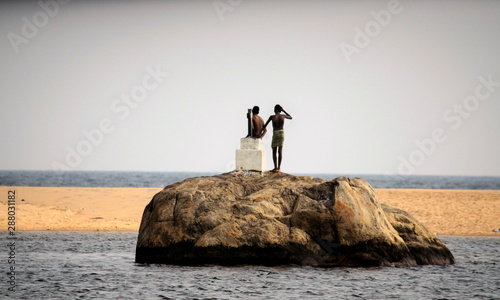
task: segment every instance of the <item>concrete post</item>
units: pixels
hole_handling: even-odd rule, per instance
[[[266,170],[266,161],[265,152],[262,148],[262,140],[254,138],[249,137],[240,139],[240,149],[236,149],[236,171],[258,171],[262,172]]]

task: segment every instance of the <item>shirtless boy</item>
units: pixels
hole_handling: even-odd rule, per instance
[[[262,118],[258,115],[260,110],[258,106],[254,106],[252,110],[253,115],[252,122],[252,137],[254,138],[258,138],[262,139],[268,130],[262,127],[264,127],[264,122]]]
[[[284,142],[284,123],[285,119],[292,119],[292,116],[289,114],[278,104],[274,109],[275,115],[270,116],[263,128],[262,131],[264,131],[269,123],[272,121],[273,127],[273,133],[272,144],[271,146],[273,150],[273,156],[274,168],[271,172],[280,172],[280,170],[282,159],[282,150]],[[278,152],[279,156],[277,159],[277,153]],[[280,113],[283,111],[284,115]]]

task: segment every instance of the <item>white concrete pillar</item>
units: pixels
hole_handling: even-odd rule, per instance
[[[266,165],[265,152],[262,148],[262,140],[260,139],[248,137],[249,138],[242,138],[240,141],[240,149],[236,149],[236,171],[258,171],[262,172],[266,170]]]

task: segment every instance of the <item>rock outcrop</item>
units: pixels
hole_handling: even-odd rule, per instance
[[[136,248],[136,262],[145,263],[190,264],[260,264],[265,265],[298,264],[320,266],[368,266],[397,265],[410,266],[422,264],[454,264],[454,258],[446,246],[415,219],[406,212],[381,204],[372,188],[364,179],[340,177],[330,181],[309,177],[298,177],[282,173],[248,174],[243,175],[227,173],[218,176],[191,178],[169,185],[156,195],[144,210]]]

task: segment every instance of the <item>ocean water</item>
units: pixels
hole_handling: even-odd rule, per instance
[[[3,258],[0,262],[3,277],[0,281],[0,299],[10,298],[15,299],[472,299],[500,299],[500,237],[471,237],[441,236],[441,240],[449,247],[456,259],[456,264],[448,266],[393,267],[375,268],[335,268],[327,269],[293,265],[275,267],[257,266],[235,266],[231,267],[213,266],[183,266],[138,264],[134,262],[137,232],[17,231],[15,240],[9,240],[6,231],[1,233]],[[189,177],[214,175],[211,173],[95,172],[8,171],[0,171],[0,186],[63,186],[86,187],[161,187]],[[377,188],[493,189],[500,189],[500,177],[461,177],[360,175]],[[10,250],[8,244],[15,241],[15,264],[9,264]],[[8,269],[15,265],[14,283],[16,292],[9,291],[11,274]],[[296,174],[332,179],[343,174]]]
[[[259,266],[181,266],[134,263],[136,232],[119,232],[35,231],[31,232],[17,232],[15,274],[16,292],[9,291],[6,259],[2,260],[3,270],[1,283],[0,298],[29,299],[473,299],[500,299],[500,239],[493,237],[472,237],[440,236],[441,240],[450,248],[456,259],[456,265],[438,266],[360,268],[317,268],[294,265],[273,267]],[[2,236],[6,245],[7,239],[5,231]]]
[[[86,187],[163,187],[170,184],[191,177],[213,175],[217,173],[162,172],[115,172],[65,171],[0,171],[0,186],[15,186]],[[451,176],[410,176],[388,175],[338,174],[293,174],[323,178],[329,180],[339,176],[356,177],[363,177],[375,188],[406,188],[429,189],[467,189],[476,190],[480,189],[489,190],[500,190],[500,177]]]

